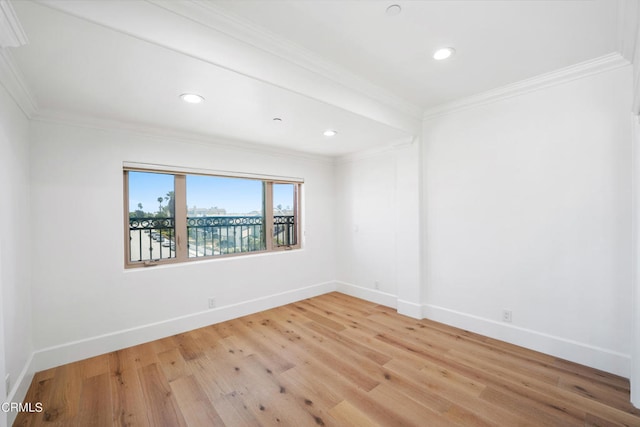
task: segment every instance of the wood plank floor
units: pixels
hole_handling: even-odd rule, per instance
[[[44,412],[37,414],[20,413],[14,426],[339,426],[640,426],[640,412],[629,404],[629,380],[428,320],[417,320],[398,315],[394,310],[335,292],[285,306],[37,373],[24,402],[43,402]]]

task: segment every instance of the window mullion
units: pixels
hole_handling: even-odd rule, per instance
[[[273,250],[273,183],[271,182],[265,181],[264,184],[264,215],[265,243],[267,252]]]
[[[131,261],[131,237],[130,224],[129,213],[130,209],[129,204],[129,172],[125,170],[123,177],[124,177],[123,181],[124,205],[124,213],[125,225],[124,229],[125,257],[125,266],[129,265]]]
[[[175,175],[174,187],[175,195],[175,204],[174,208],[175,212],[175,230],[176,240],[175,244],[176,250],[176,259],[179,261],[187,261],[188,256],[187,216],[186,187],[186,175]]]
[[[300,184],[294,184],[294,204],[293,209],[294,219],[295,247],[299,248],[301,245],[301,238],[300,233],[301,235],[300,214],[301,205],[300,198]]]

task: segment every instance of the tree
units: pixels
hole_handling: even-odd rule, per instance
[[[129,217],[132,218],[144,218],[146,215],[144,211],[143,212],[143,207],[142,203],[138,203],[137,207],[139,208],[134,211],[135,212],[130,212]]]
[[[162,212],[162,203],[164,199],[162,198],[164,197],[158,197],[157,200],[159,204],[159,212]]]
[[[175,211],[175,192],[173,191],[169,191],[164,198],[165,201],[167,201],[167,205],[164,208],[167,214],[167,216],[171,217],[174,215]]]

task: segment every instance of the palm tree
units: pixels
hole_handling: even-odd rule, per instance
[[[134,212],[134,217],[139,218],[144,218],[145,216],[145,214],[143,210],[143,206],[142,203],[138,203],[137,207],[139,208]]]
[[[175,192],[173,191],[169,191],[164,198],[167,202],[167,206],[165,208],[167,211],[167,216],[172,216],[174,215],[175,205]]]
[[[158,197],[157,200],[159,203],[159,212],[162,212],[162,207],[163,197]]]

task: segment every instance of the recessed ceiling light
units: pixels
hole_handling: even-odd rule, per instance
[[[332,137],[336,135],[337,133],[337,131],[329,129],[324,131],[323,135],[327,137]]]
[[[184,101],[188,103],[197,104],[202,102],[206,99],[200,95],[192,93],[184,93],[180,95],[180,98]]]
[[[386,14],[389,16],[394,16],[400,14],[401,10],[402,10],[400,5],[396,4],[394,4],[389,6],[388,6],[386,10]]]
[[[451,47],[445,47],[447,48],[442,48],[437,50],[433,55],[433,58],[437,60],[442,60],[446,59],[450,57],[455,53],[455,49]]]

